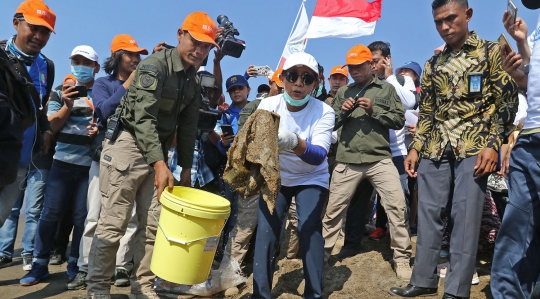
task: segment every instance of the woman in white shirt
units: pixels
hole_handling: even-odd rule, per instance
[[[335,116],[330,106],[309,95],[318,85],[318,65],[314,57],[306,53],[293,53],[285,63],[280,77],[284,87],[283,94],[264,99],[258,108],[276,112],[280,115],[279,136],[281,188],[272,214],[261,197],[259,207],[257,236],[254,265],[254,289],[252,298],[271,298],[271,288],[276,259],[275,252],[279,242],[282,223],[292,201],[295,196],[297,216],[299,220],[298,232],[305,279],[304,298],[322,298],[324,258],[324,240],[322,236],[322,227],[321,214],[328,194],[329,182],[328,164],[326,158],[331,142],[331,137]]]

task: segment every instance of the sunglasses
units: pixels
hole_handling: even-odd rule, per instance
[[[301,75],[302,83],[305,85],[310,85],[315,81],[317,77],[307,72],[305,72]],[[299,74],[297,72],[293,71],[286,71],[285,73],[285,77],[287,81],[291,83],[295,83],[298,79],[299,78]]]

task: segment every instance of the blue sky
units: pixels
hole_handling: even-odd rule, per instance
[[[222,61],[223,76],[226,78],[232,75],[244,73],[248,65],[253,64],[258,66],[267,65],[274,69],[279,60],[296,15],[302,0],[276,0],[272,1],[252,0],[209,0],[205,1],[171,0],[138,1],[130,0],[102,0],[82,1],[46,0],[47,5],[57,14],[56,33],[52,35],[43,53],[53,60],[56,66],[56,74],[55,84],[60,84],[62,78],[70,72],[69,57],[72,50],[75,46],[84,44],[92,46],[98,54],[101,63],[110,55],[110,44],[115,34],[126,33],[134,36],[140,46],[145,47],[150,51],[160,40],[176,45],[176,33],[186,15],[195,11],[205,11],[214,19],[221,14],[226,14],[240,32],[239,38],[246,41],[246,49],[240,58],[225,57]],[[433,49],[439,46],[443,43],[434,26],[429,0],[383,0],[382,18],[378,22],[374,35],[350,39],[323,38],[309,40],[306,51],[314,56],[325,69],[326,77],[332,67],[344,63],[345,55],[349,48],[356,44],[367,44],[377,40],[390,42],[394,65],[398,65],[411,60],[419,62],[423,66],[424,62],[433,54]],[[480,37],[495,41],[504,30],[501,20],[508,0],[469,0],[469,5],[475,10],[469,28],[476,30]],[[12,18],[20,0],[1,0],[2,6],[0,13],[0,39],[6,39],[15,33],[12,24]],[[523,7],[520,0],[515,0],[519,15],[529,24],[529,32],[535,25],[540,11],[531,11]],[[267,83],[266,79],[253,77],[250,81],[253,90],[250,96],[254,98],[256,87],[262,83]],[[306,11],[310,18],[314,9],[316,0],[306,0]],[[211,52],[209,64],[211,72]],[[99,72],[98,77],[105,73]]]

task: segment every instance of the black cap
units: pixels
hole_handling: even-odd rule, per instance
[[[526,8],[531,9],[536,9],[540,8],[540,0],[522,0],[522,3]]]

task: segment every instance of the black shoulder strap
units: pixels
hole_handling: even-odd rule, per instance
[[[42,54],[47,64],[47,81],[46,94],[44,100],[48,101],[54,83],[55,73],[55,67],[54,62],[44,55]]]

